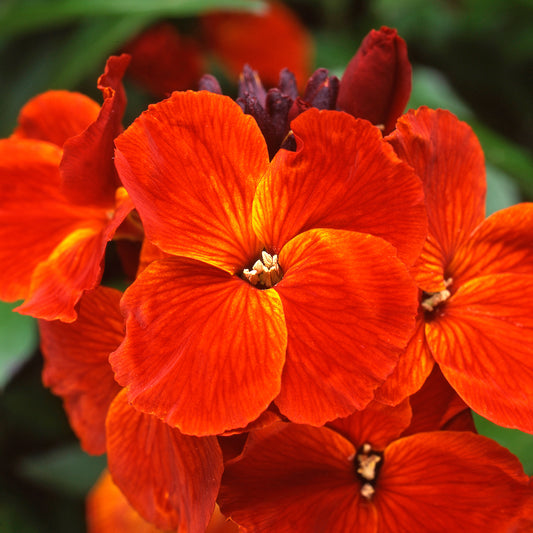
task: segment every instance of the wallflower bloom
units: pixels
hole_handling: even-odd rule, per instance
[[[125,393],[115,381],[108,360],[109,353],[115,349],[123,338],[123,322],[119,307],[121,293],[113,289],[101,287],[85,294],[80,302],[79,317],[76,322],[67,324],[57,321],[39,321],[44,359],[43,382],[62,398],[70,422],[86,451],[93,454],[107,453],[108,465],[114,482],[135,510],[147,521],[161,529],[197,533],[204,533],[213,511],[222,473],[222,453],[216,437],[197,437],[184,435],[151,415],[139,412],[128,403]],[[121,520],[152,530],[124,503],[107,513],[105,508],[94,510],[92,518],[97,524]],[[120,499],[116,489],[108,502],[111,507]]]
[[[373,402],[364,410],[320,428],[280,422],[251,434],[242,455],[226,464],[219,499],[221,509],[247,531],[257,533],[294,533],[316,531],[327,533],[350,531],[361,533],[437,533],[463,530],[473,533],[514,531],[518,524],[531,524],[533,492],[517,458],[493,441],[467,431],[441,431],[442,408],[440,402],[435,403],[439,413],[422,415],[426,431],[402,436],[409,428],[411,418],[410,403],[406,400],[395,408]],[[431,411],[434,405],[425,403],[425,411]]]
[[[520,204],[500,211],[485,219],[484,208],[486,186],[483,153],[471,129],[448,112],[421,108],[402,117],[389,140],[401,158],[411,165],[424,183],[429,223],[429,234],[421,256],[413,271],[423,293],[416,333],[391,380],[380,393],[381,400],[398,400],[407,389],[416,390],[430,371],[434,361],[438,363],[445,377],[470,407],[495,423],[533,433],[533,359],[530,354],[533,343],[533,250],[533,204]]]
[[[99,87],[105,96],[102,107],[83,95],[61,91],[48,92],[33,99],[21,111],[18,127],[10,139],[0,140],[0,257],[3,267],[3,275],[0,279],[0,298],[9,301],[25,299],[25,303],[15,309],[21,313],[51,320],[57,318],[68,322],[76,319],[75,305],[84,291],[94,288],[103,273],[101,265],[106,245],[132,208],[131,202],[119,182],[113,164],[113,139],[122,129],[121,122],[125,101],[121,80],[128,61],[127,56],[109,58],[105,73],[99,78]]]
[[[283,414],[294,420],[318,424],[363,407],[373,398],[374,390],[392,370],[413,326],[415,289],[401,260],[411,264],[418,255],[425,232],[423,198],[418,181],[408,166],[400,163],[374,126],[342,113],[312,110],[299,116],[292,124],[298,145],[297,152],[280,151],[270,164],[267,147],[256,122],[227,97],[204,92],[186,92],[150,107],[117,139],[116,166],[141,217],[147,238],[172,257],[150,264],[125,293],[122,304],[126,319],[126,339],[110,359],[118,382],[127,389],[129,401],[140,410],[154,414],[187,434],[206,435],[243,427],[258,417],[274,399]]]

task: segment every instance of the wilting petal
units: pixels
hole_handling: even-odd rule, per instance
[[[40,320],[39,325],[41,340],[41,348],[44,357],[43,384],[51,389],[53,393],[62,397],[71,426],[81,441],[82,448],[90,454],[101,454],[105,452],[105,421],[110,404],[120,389],[115,380],[108,358],[110,353],[116,349],[123,339],[123,322],[119,306],[121,293],[113,289],[101,287],[88,293],[81,300],[78,320],[70,325],[61,322]]]
[[[381,404],[375,401],[371,402],[364,410],[356,412],[348,417],[337,419],[327,425],[346,438],[355,445],[359,447],[366,443],[370,444],[373,450],[383,450],[388,444],[399,436],[410,423],[412,414],[408,399],[394,407]]]
[[[374,391],[392,371],[413,330],[417,304],[417,290],[404,265],[397,259],[395,249],[383,240],[366,234],[337,230],[310,230],[295,237],[282,249],[279,260],[285,276],[274,288],[281,296],[288,332],[287,362],[284,369],[281,394],[275,401],[282,413],[295,422],[317,425],[365,407],[374,396]]]
[[[409,401],[413,412],[411,423],[402,436],[428,431],[447,430],[476,432],[470,408],[463,401],[442,375],[438,365],[434,365],[431,373],[421,389],[410,397]]]
[[[152,106],[135,121],[117,140],[116,164],[123,182],[133,200],[145,227],[147,238],[166,252],[202,260],[233,273],[247,266],[259,253],[261,248],[250,224],[252,202],[256,187],[268,164],[268,155],[265,141],[253,118],[243,114],[238,105],[226,97],[205,92],[174,93],[169,99]]]
[[[390,133],[394,128],[397,119],[403,112],[410,97],[412,69],[408,58],[406,42],[393,29],[382,27],[379,31],[373,30],[366,36],[357,52],[349,63],[341,80],[337,104],[339,109],[347,112],[356,117],[366,119],[376,125],[382,125],[385,134]]]
[[[223,477],[219,500],[222,512],[233,519],[248,531],[274,531],[278,533],[311,532],[338,532],[377,533],[377,517],[373,506],[360,505],[360,485],[356,477],[353,459],[356,451],[351,443],[330,429],[280,423],[252,434],[242,457],[227,464]]]
[[[533,275],[500,274],[476,278],[462,285],[442,307],[437,309],[438,314],[426,327],[427,340],[435,358],[447,380],[472,409],[497,424],[533,433],[533,359],[530,354],[533,341]]]
[[[101,107],[94,101],[81,93],[65,91],[48,91],[31,99],[21,110],[18,117],[18,125],[14,132],[13,137],[18,138],[25,138],[46,141],[62,147],[66,140],[83,132],[97,117]]]
[[[411,111],[399,119],[396,130],[388,137],[399,157],[411,165],[424,184],[429,225],[429,237],[416,273],[418,282],[425,291],[432,292],[444,289],[443,282],[446,270],[453,255],[457,249],[484,218],[484,211],[486,184],[483,152],[476,137],[469,126],[447,111],[441,110],[433,110],[423,107],[416,111]]]
[[[386,448],[373,499],[380,519],[380,531],[393,531],[397,533],[426,533],[430,531],[448,532],[462,530],[470,533],[503,532],[514,531],[510,526],[517,520],[521,511],[533,497],[533,493],[527,486],[527,479],[517,458],[493,441],[484,437],[467,432],[435,432],[418,434],[395,441]]]
[[[200,51],[199,43],[192,39],[180,35],[172,23],[159,23],[144,31],[124,47],[124,51],[131,56],[131,62],[128,69],[128,76],[134,80],[142,87],[158,98],[167,97],[175,90],[195,89],[202,74],[206,69]]]
[[[219,434],[227,430],[246,426],[263,412],[278,393],[281,385],[281,373],[285,358],[287,337],[281,300],[274,290],[259,290],[244,281],[210,265],[192,260],[179,258],[154,262],[146,268],[125,294],[123,301],[127,332],[124,342],[110,360],[119,383],[128,387],[129,398],[137,408],[156,415],[185,433],[198,435]]]
[[[114,140],[122,131],[122,119],[126,103],[126,98],[122,82],[122,78],[129,62],[129,56],[124,54],[120,56],[113,56],[108,59],[105,72],[99,79],[98,88],[103,92],[104,102],[97,118],[88,129],[67,141],[64,146],[64,154],[61,164],[62,185],[63,191],[69,200],[74,203],[84,205],[113,206],[115,190],[120,184],[114,165]]]
[[[0,259],[2,266],[2,274],[0,285],[0,298],[4,300],[14,300],[26,298],[29,292],[32,273],[40,262],[46,260],[56,246],[87,219],[98,218],[101,214],[93,210],[76,208],[70,205],[60,193],[60,179],[58,168],[61,156],[61,150],[50,143],[20,139],[0,140],[0,186],[2,193],[0,197]]]
[[[469,240],[456,252],[448,269],[454,284],[479,276],[507,273],[528,274],[533,273],[533,203],[522,203],[497,212],[488,217],[474,232]]]
[[[280,2],[270,0],[266,3],[264,11],[256,14],[251,13],[217,12],[203,16],[202,20],[206,40],[208,44],[230,71],[235,78],[240,74],[245,64],[249,64],[252,68],[260,73],[262,81],[268,85],[274,86],[278,83],[280,72],[283,68],[288,68],[296,77],[299,84],[304,84],[310,73],[312,58],[312,42],[310,34],[291,10]]]
[[[403,399],[415,393],[421,388],[432,369],[434,365],[434,360],[425,338],[425,321],[421,312],[417,318],[415,331],[406,348],[400,355],[398,364],[383,384],[376,392],[376,399],[383,403],[391,405],[396,405]]]
[[[33,273],[29,294],[25,303],[15,309],[21,313],[48,320],[60,319],[65,322],[73,322],[78,317],[75,307],[83,292],[92,289],[99,283],[102,273],[102,264],[107,243],[111,240],[116,229],[132,209],[132,204],[124,189],[117,189],[117,210],[106,219],[106,212],[98,212],[100,219],[81,221],[78,228],[74,230],[55,248],[47,259],[38,264]]]
[[[121,391],[112,404],[107,421],[108,457],[109,470],[115,483],[142,517],[160,528],[176,530],[180,533],[204,533],[213,511],[223,469],[222,456],[216,437],[198,437],[186,436],[153,416],[139,412],[128,403],[126,391]]]
[[[277,253],[287,241],[302,231],[315,228],[329,228],[350,230],[376,235],[392,243],[398,250],[399,257],[411,265],[419,254],[427,234],[427,226],[422,186],[412,170],[398,159],[383,140],[379,131],[366,122],[338,112],[311,109],[293,120],[292,128],[298,140],[298,152],[280,151],[273,160],[265,179],[259,185],[253,209],[254,228],[267,247]]]

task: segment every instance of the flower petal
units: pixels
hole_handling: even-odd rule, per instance
[[[336,111],[320,111],[311,109],[296,118],[291,124],[298,141],[298,149],[295,153],[281,149],[273,160],[264,180],[259,185],[253,209],[253,223],[257,233],[268,248],[278,253],[285,243],[300,232],[315,228],[334,228],[373,234],[391,242],[398,250],[399,257],[411,265],[419,254],[427,233],[423,191],[420,182],[411,169],[397,158],[382,137],[380,131],[367,122]]]
[[[108,358],[110,353],[116,349],[123,339],[123,322],[119,306],[121,293],[113,289],[101,287],[93,291],[89,292],[82,298],[78,320],[70,325],[61,322],[40,320],[39,325],[41,340],[41,349],[44,357],[43,384],[51,389],[54,394],[61,396],[72,428],[81,441],[82,448],[87,452],[95,455],[105,453],[105,421],[110,404],[120,389],[115,380]]]
[[[367,443],[371,445],[373,450],[382,450],[408,427],[412,416],[409,400],[405,399],[402,403],[393,407],[373,401],[362,411],[358,411],[347,417],[338,419],[329,423],[328,426],[346,438],[358,448]]]
[[[430,109],[423,107],[418,110],[409,112],[398,120],[397,128],[388,138],[399,157],[411,165],[424,184],[429,225],[429,236],[416,272],[417,279],[421,287],[428,292],[438,291],[444,289],[443,283],[446,269],[456,250],[484,218],[485,194],[486,190],[484,160],[483,153],[476,137],[469,126],[447,111]]]
[[[14,300],[26,298],[30,288],[31,277],[35,267],[49,256],[56,246],[86,219],[98,218],[100,214],[93,210],[75,208],[67,202],[60,192],[60,179],[58,168],[61,156],[61,150],[55,146],[45,142],[21,139],[0,140],[0,187],[2,191],[0,198],[0,259],[2,266],[2,275],[0,283],[0,298],[4,300]]]
[[[265,141],[253,118],[243,114],[238,105],[227,97],[205,92],[174,93],[169,99],[152,106],[135,121],[117,140],[116,163],[121,179],[139,211],[148,238],[165,252],[205,261],[233,273],[245,267],[256,258],[261,248],[250,224],[251,208],[256,186],[268,164],[268,155]]]
[[[343,75],[340,85],[337,103],[339,109],[347,112],[356,117],[367,119],[373,124],[383,126],[384,133],[388,134],[394,129],[397,118],[402,114],[409,99],[411,88],[412,69],[407,54],[407,47],[405,41],[398,35],[396,30],[385,27],[381,27],[379,31],[373,30],[366,36],[357,52],[348,65]]]
[[[501,274],[476,278],[462,285],[442,307],[437,309],[438,315],[426,325],[427,340],[435,358],[447,380],[472,409],[497,424],[533,433],[533,361],[531,354],[533,337],[533,275]]]
[[[127,75],[157,98],[167,98],[174,90],[184,90],[196,87],[199,79],[206,70],[205,62],[201,56],[200,43],[190,38],[180,35],[173,24],[162,22],[149,28],[136,37],[124,47],[124,51],[132,56]]]
[[[161,533],[161,530],[143,519],[130,505],[125,497],[120,490],[113,482],[109,472],[105,470],[89,493],[86,503],[87,514],[87,529],[88,533],[115,533],[119,532],[138,533]]]
[[[75,137],[70,138],[64,145],[64,155],[61,162],[62,188],[64,193],[71,202],[82,205],[112,206],[114,202],[115,190],[120,184],[114,165],[114,140],[122,130],[121,122],[126,104],[126,98],[122,82],[122,78],[129,62],[129,56],[124,54],[120,56],[113,56],[108,59],[104,74],[99,78],[98,87],[103,92],[104,102],[97,118],[87,129]]]
[[[138,533],[161,533],[161,530],[143,519],[130,505],[125,497],[120,490],[113,482],[109,472],[105,470],[89,493],[86,503],[87,514],[87,529],[88,533],[115,533],[119,532]]]
[[[287,68],[294,74],[299,84],[304,84],[309,76],[312,60],[312,42],[310,34],[290,9],[281,2],[269,0],[260,13],[213,12],[202,17],[205,39],[212,50],[222,61],[236,80],[245,64],[250,64],[253,69],[259,72],[262,80],[267,85],[276,86],[282,69]]]
[[[184,435],[153,416],[139,412],[128,403],[125,389],[116,397],[111,406],[107,421],[108,455],[109,469],[114,482],[141,516],[161,529],[171,529],[183,533],[204,533],[213,512],[223,470],[222,455],[215,436],[201,438]]]
[[[281,392],[276,402],[282,413],[295,422],[317,425],[365,407],[374,396],[374,391],[390,373],[398,361],[399,352],[404,348],[412,332],[417,304],[417,290],[404,265],[397,259],[395,249],[383,240],[369,235],[339,230],[310,230],[295,237],[282,249],[279,260],[285,277],[273,288],[281,295],[288,333],[287,361],[284,369]]]
[[[398,363],[394,370],[387,378],[383,385],[378,388],[376,392],[376,399],[383,403],[391,405],[396,405],[402,400],[418,391],[423,385],[430,373],[434,365],[434,360],[425,338],[425,321],[420,311],[417,319],[415,331],[410,340],[406,348],[400,355]]]
[[[533,499],[533,494],[527,486],[527,479],[517,458],[493,441],[482,436],[466,432],[441,432],[417,434],[395,441],[386,449],[373,500],[379,514],[380,530],[398,533],[421,533],[465,530],[470,533],[501,532],[514,531],[510,527],[518,520],[521,510]]]
[[[411,423],[407,429],[403,432],[402,436],[428,431],[447,430],[476,432],[471,412],[469,408],[445,379],[438,365],[434,365],[431,373],[421,389],[410,397],[409,401],[413,412]]]
[[[533,203],[522,203],[494,213],[479,225],[465,244],[457,250],[448,269],[454,285],[460,284],[464,281],[479,276],[507,273],[528,274],[533,274],[533,250],[532,246],[533,236]]]
[[[107,220],[105,212],[94,211],[101,219],[80,221],[78,228],[74,230],[55,248],[47,259],[38,264],[33,273],[30,290],[26,302],[14,309],[20,313],[48,320],[60,319],[65,322],[74,322],[78,316],[75,307],[84,291],[93,289],[100,281],[102,274],[102,264],[107,243],[111,240],[116,229],[132,209],[131,201],[122,187],[117,192],[117,209]]]
[[[97,117],[101,107],[94,101],[83,94],[75,92],[56,90],[43,93],[31,99],[21,110],[18,117],[18,125],[13,134],[13,138],[23,138],[40,140],[52,143],[60,147],[70,138],[83,132]]]
[[[130,401],[140,410],[154,414],[185,433],[198,435],[219,434],[227,430],[244,427],[260,415],[278,393],[281,385],[281,372],[285,359],[287,336],[281,302],[275,291],[257,289],[248,283],[213,266],[185,258],[156,261],[148,266],[126,292],[123,301],[127,332],[124,342],[110,359],[118,381],[128,388]]]
[[[315,428],[303,425],[279,423],[252,434],[242,457],[226,465],[219,497],[222,512],[232,518],[247,531],[274,531],[278,533],[309,532],[340,532],[377,533],[377,517],[373,506],[360,505],[360,486],[357,480],[353,460],[356,450],[350,442],[328,428]]]

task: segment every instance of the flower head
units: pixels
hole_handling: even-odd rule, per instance
[[[280,151],[270,163],[264,138],[252,117],[247,116],[228,98],[211,93],[175,93],[170,99],[150,107],[117,141],[116,163],[121,179],[134,201],[143,222],[147,238],[170,256],[148,266],[126,292],[122,302],[126,320],[126,339],[110,359],[119,382],[127,388],[130,401],[142,411],[153,413],[187,434],[215,434],[248,425],[274,401],[290,419],[318,424],[367,405],[374,391],[395,366],[398,353],[410,334],[416,294],[404,264],[416,259],[425,231],[423,200],[419,184],[409,168],[399,162],[374,126],[344,114],[312,110],[299,116],[292,126],[298,141],[297,152]]]

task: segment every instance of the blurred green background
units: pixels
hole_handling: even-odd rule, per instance
[[[533,200],[533,6],[532,0],[286,0],[315,37],[316,67],[325,67],[339,76],[369,30],[384,25],[395,27],[407,42],[414,69],[414,86],[409,108],[424,104],[449,109],[473,126],[486,153],[488,180],[488,213],[524,200]],[[40,384],[41,363],[35,321],[11,312],[12,305],[0,304],[0,532],[5,533],[68,533],[84,531],[84,497],[104,466],[105,458],[84,455],[67,423],[60,401]],[[170,19],[182,27],[194,27],[195,17],[208,7],[254,8],[259,3],[246,0],[91,0],[1,0],[0,5],[0,136],[8,136],[14,127],[19,109],[29,98],[49,88],[77,89],[101,101],[95,84],[109,54],[116,53],[127,40],[158,19]],[[520,457],[528,474],[533,476],[533,436],[497,427],[477,416],[478,431],[499,441]],[[127,84],[129,121],[144,109],[151,99],[134,87]]]

